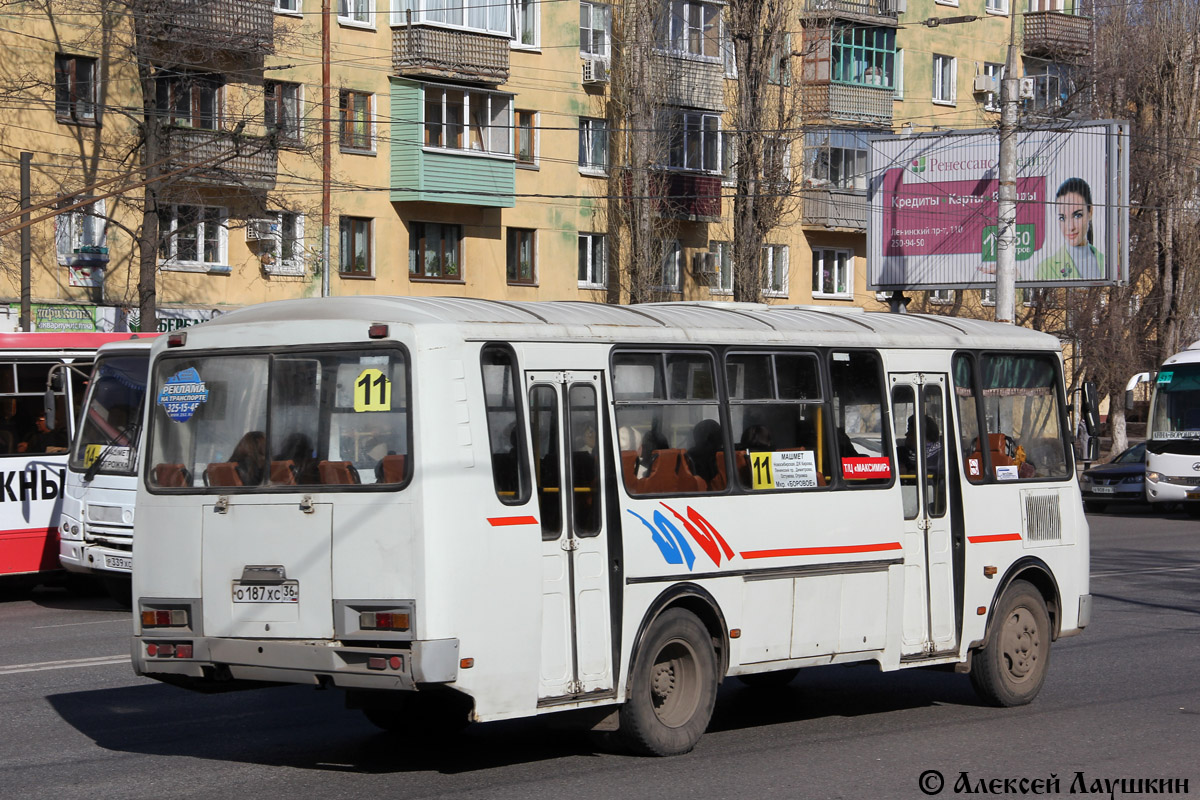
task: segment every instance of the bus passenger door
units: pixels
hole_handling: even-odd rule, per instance
[[[953,652],[957,643],[952,539],[946,450],[947,432],[946,375],[916,373],[890,375],[893,420],[904,512],[904,600],[902,642],[902,656],[918,657]]]
[[[604,530],[604,490],[600,414],[601,372],[529,372],[527,376],[535,483],[541,520],[543,589],[539,705],[552,705],[609,693],[614,687],[607,571],[607,540]]]

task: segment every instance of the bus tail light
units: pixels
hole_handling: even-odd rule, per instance
[[[362,630],[373,630],[406,631],[410,629],[410,617],[407,611],[365,611],[360,613],[359,620],[359,625]]]
[[[387,338],[389,331],[388,325],[380,323],[370,324],[368,331],[368,337],[372,339],[382,339]]]
[[[168,658],[191,659],[194,654],[194,646],[192,642],[149,642],[145,644],[147,656],[151,658]]]
[[[175,332],[168,335],[167,345],[169,348],[180,347],[184,346],[186,342],[186,338],[187,334],[184,332]]]
[[[143,609],[141,613],[142,626],[147,627],[188,627],[188,615],[186,609]]]

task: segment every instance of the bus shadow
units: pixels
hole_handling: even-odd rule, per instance
[[[588,732],[559,729],[543,718],[472,725],[452,738],[398,737],[378,731],[358,712],[344,709],[342,693],[295,686],[205,696],[155,683],[122,688],[73,692],[48,696],[48,700],[62,719],[105,750],[162,757],[183,756],[226,762],[363,774],[414,773],[456,774],[551,760],[621,754]],[[827,667],[807,669],[786,688],[750,689],[731,679],[722,684],[710,732],[801,722],[817,718],[875,714],[942,703],[978,705],[965,676],[921,670],[881,674],[870,668]]]

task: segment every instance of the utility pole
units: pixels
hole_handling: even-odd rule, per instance
[[[32,331],[31,316],[31,231],[27,224],[20,232],[20,329],[24,331]],[[25,151],[20,153],[20,205],[24,210],[21,216],[22,223],[28,223],[30,215],[28,210],[31,203],[31,170],[32,152]]]
[[[1015,320],[1016,246],[1017,193],[1016,188],[1017,105],[1018,93],[1016,34],[1016,7],[1010,7],[1010,39],[1007,52],[1004,77],[1001,83],[1002,110],[999,137],[999,159],[998,224],[995,317],[997,322],[1013,324]]]
[[[330,0],[322,0],[321,12],[322,16],[322,103],[323,107],[322,120],[322,260],[321,297],[330,296],[331,243],[331,118],[333,111],[331,81],[331,9]]]

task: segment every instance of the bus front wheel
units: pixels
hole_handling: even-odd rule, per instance
[[[620,710],[619,738],[632,750],[642,754],[664,756],[686,753],[694,747],[708,726],[715,703],[717,688],[717,660],[710,633],[696,616],[684,609],[674,608],[664,612],[654,622],[643,643],[630,676],[631,694]]]
[[[1044,682],[1048,666],[1052,631],[1044,598],[1036,588],[1027,582],[1019,580],[1013,582],[1003,594],[995,610],[987,644],[975,653],[970,672],[971,682],[978,695],[989,704],[1007,707],[1027,704],[1037,696]]]

